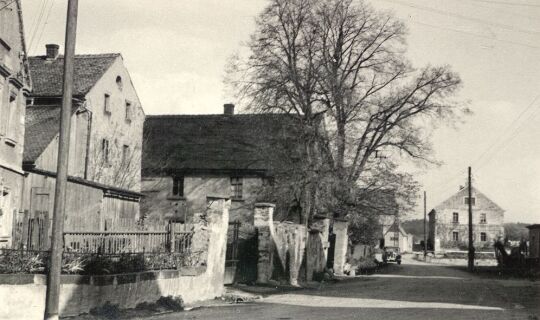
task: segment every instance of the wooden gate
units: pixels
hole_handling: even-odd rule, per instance
[[[226,257],[226,284],[239,283],[254,283],[257,278],[257,268],[258,250],[257,233],[255,228],[251,225],[241,224],[239,221],[229,223]]]
[[[49,208],[50,202],[48,189],[42,188],[32,188],[31,193],[31,198],[30,211],[19,212],[15,219],[15,228],[13,231],[13,244],[14,248],[30,250],[49,250],[50,244],[50,223]]]
[[[49,233],[50,223],[48,211],[35,211],[32,213],[28,211],[24,211],[18,215],[15,225],[13,246],[18,249],[35,250],[49,250],[50,243],[49,238]]]

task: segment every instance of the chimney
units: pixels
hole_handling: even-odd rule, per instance
[[[55,44],[46,44],[46,58],[49,60],[54,60],[58,57],[59,49],[59,45]]]
[[[224,114],[227,115],[234,115],[234,111],[235,105],[230,103],[226,104],[224,104]]]

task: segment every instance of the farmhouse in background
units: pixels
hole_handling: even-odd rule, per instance
[[[11,247],[11,234],[14,217],[21,209],[23,198],[21,194],[24,173],[21,166],[22,162],[24,141],[24,123],[26,99],[31,85],[28,69],[28,60],[27,62],[20,0],[1,3],[0,16],[0,247]]]
[[[284,153],[282,157],[290,159],[295,152],[298,144],[293,142],[298,133],[289,115],[283,114],[234,114],[234,104],[225,104],[223,114],[203,115],[149,115],[145,123],[142,168],[142,191],[145,197],[141,212],[150,221],[174,220],[183,221],[198,212],[204,212],[207,196],[231,198],[230,220],[253,225],[254,204],[259,200],[259,192],[264,185],[272,183],[271,171],[276,164],[274,160]]]
[[[458,192],[431,210],[429,214],[429,233],[428,246],[432,249],[436,251],[447,249],[462,249],[467,247],[468,241],[468,205],[469,201],[468,188],[462,188]],[[492,245],[495,240],[504,236],[504,210],[477,189],[472,187],[472,195],[471,202],[473,210],[473,236],[475,247],[480,248]]]
[[[134,227],[139,214],[140,188],[140,167],[144,113],[120,54],[97,54],[93,55],[76,55],[74,63],[74,79],[69,168],[65,230],[84,230],[89,231],[130,229]],[[47,230],[52,214],[57,158],[62,90],[63,56],[58,55],[59,45],[47,45],[46,55],[28,58],[34,84],[27,110],[23,168],[27,173],[24,183],[24,196],[23,209],[27,212],[18,214],[19,228],[27,221],[39,221]],[[19,239],[27,246],[47,247],[47,237],[35,240]],[[19,236],[26,236],[23,231]]]

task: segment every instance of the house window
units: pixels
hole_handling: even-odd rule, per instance
[[[131,102],[127,101],[125,103],[125,119],[127,122],[131,122],[131,114],[132,106]]]
[[[452,222],[455,223],[459,223],[459,213],[457,212],[453,212],[453,217]]]
[[[122,91],[123,87],[122,79],[121,76],[117,76],[116,79],[116,83],[119,90]]]
[[[262,179],[262,186],[265,187],[270,187],[274,186],[275,182],[275,179],[272,177],[265,177],[263,178]]]
[[[485,232],[481,232],[480,237],[480,241],[484,242],[487,241],[487,234]]]
[[[468,205],[469,203],[469,197],[464,197],[464,204]],[[473,197],[471,198],[472,202],[471,200],[471,205],[474,206],[475,204],[475,197]]]
[[[104,112],[108,114],[111,114],[112,112],[110,102],[110,95],[108,94],[104,94]]]
[[[182,176],[175,176],[177,177],[173,177],[173,184],[172,195],[174,196],[183,197],[184,195],[184,177]]]
[[[127,164],[129,160],[129,146],[127,145],[123,145],[122,152],[122,164]]]
[[[452,233],[452,240],[455,241],[459,241],[459,232],[455,231],[453,232]]]
[[[238,177],[231,177],[231,198],[234,199],[242,199],[242,191],[243,183],[242,178]]]
[[[487,222],[486,213],[481,213],[480,216],[480,223],[482,224],[486,224]]]
[[[104,164],[108,164],[109,162],[109,141],[106,139],[102,139],[101,151],[102,155],[102,161]]]
[[[9,120],[10,110],[10,105],[9,103],[5,103],[4,98],[4,94],[3,87],[0,83],[0,135],[5,135],[7,132],[7,128]]]

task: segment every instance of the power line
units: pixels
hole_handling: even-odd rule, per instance
[[[491,6],[480,5],[478,4],[472,3],[472,1],[470,0],[458,0],[461,1],[466,5],[469,5],[478,8],[482,8],[496,11],[507,16],[518,17],[523,17],[529,19],[536,20],[540,19],[538,17],[534,17],[529,15],[522,14],[514,12],[509,12],[508,10],[499,8],[495,8]]]
[[[48,23],[49,17],[51,13],[52,9],[54,5],[54,0],[51,0],[51,4],[48,11],[42,28],[38,38],[37,37],[37,41],[34,43],[37,45],[41,39]],[[29,48],[29,51],[33,50],[31,49],[33,48]]]
[[[508,144],[521,132],[519,132],[528,121],[535,119],[538,115],[539,113],[537,111],[540,111],[540,103],[537,110],[532,114],[514,130],[513,131],[508,138],[503,141],[499,146],[498,148],[494,150],[490,157],[485,158],[483,162],[480,162],[477,167],[477,168],[481,168],[483,167],[491,161],[492,161],[495,155],[503,150],[508,147]]]
[[[512,137],[516,132],[516,130],[519,130],[527,120],[517,127],[511,132],[513,126],[518,123],[521,118],[533,107],[536,101],[540,98],[540,94],[534,98],[528,106],[524,109],[520,113],[502,132],[495,140],[495,142],[490,145],[473,163],[478,167],[486,163],[483,163],[485,158],[492,150],[496,150],[495,147],[500,146],[505,143],[506,139],[502,138],[509,132]],[[527,118],[531,120],[531,117]],[[486,158],[489,159],[490,157]]]
[[[17,0],[13,0],[9,2],[0,8],[0,11],[6,8],[10,5],[16,1]]]
[[[410,7],[419,10],[423,10],[447,16],[454,17],[475,22],[478,23],[491,26],[500,28],[515,32],[524,33],[535,35],[540,35],[540,31],[523,29],[514,26],[498,23],[476,18],[462,15],[457,13],[447,12],[446,11],[424,6],[410,4],[396,0],[380,0],[387,2],[401,4],[399,5]]]
[[[523,3],[519,3],[503,1],[498,1],[480,0],[469,0],[475,2],[479,2],[491,4],[496,4],[513,6],[530,7],[540,7],[540,5],[535,4]]]
[[[33,44],[43,17],[47,7],[47,2],[48,4],[49,0],[43,0],[42,5],[40,8],[39,14],[35,20],[35,24],[32,25],[31,30],[31,35],[28,48],[32,48]]]
[[[540,49],[540,47],[513,41],[506,40],[500,39],[495,38],[479,34],[465,31],[446,27],[437,26],[429,24],[422,22],[414,21],[410,21],[414,23],[438,29],[446,30],[478,37],[487,39],[500,42],[503,42],[516,45],[522,46],[534,49]]]

